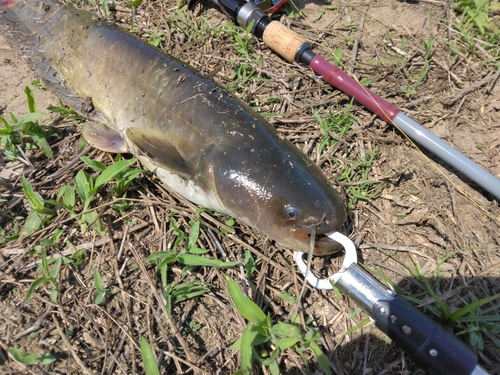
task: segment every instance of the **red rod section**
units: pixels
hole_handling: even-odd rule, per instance
[[[325,81],[352,97],[358,102],[387,122],[392,124],[392,121],[400,111],[400,110],[360,84],[341,69],[330,63],[320,56],[316,55],[311,61],[309,65],[315,73],[322,76]]]

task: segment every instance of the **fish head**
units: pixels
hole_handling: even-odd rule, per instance
[[[219,158],[215,184],[222,204],[230,214],[284,246],[294,250],[308,252],[310,245],[311,231],[316,227],[316,237],[314,248],[314,255],[327,255],[341,250],[342,246],[324,234],[332,231],[341,230],[347,218],[345,203],[338,193],[330,184],[316,165],[287,142],[274,140],[281,143],[279,147],[262,149],[258,152],[256,146],[252,152],[245,152],[245,148],[226,153],[226,158]]]
[[[287,191],[282,190],[287,195],[281,195],[263,205],[260,214],[260,225],[264,224],[263,232],[283,245],[297,251],[309,252],[311,240],[311,233],[315,227],[314,255],[326,255],[334,253],[342,249],[341,245],[325,234],[334,231],[344,231],[343,227],[347,216],[344,203],[337,192],[331,187],[315,180],[300,184]]]

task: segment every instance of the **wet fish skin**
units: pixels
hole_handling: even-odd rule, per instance
[[[230,215],[254,228],[283,245],[295,250],[307,251],[311,226],[317,226],[319,235],[338,228],[346,221],[346,210],[343,202],[316,165],[291,144],[280,138],[273,127],[247,105],[227,93],[212,81],[201,77],[185,63],[163,53],[89,13],[49,0],[38,2],[17,2],[0,12],[0,22],[14,48],[23,44],[31,47],[22,51],[30,60],[38,75],[57,91],[66,103],[92,120],[83,130],[86,139],[100,149],[113,152],[129,152],[137,156],[144,166],[155,173],[168,186],[196,204]],[[327,237],[317,237],[314,254],[323,255],[336,251],[339,247]]]

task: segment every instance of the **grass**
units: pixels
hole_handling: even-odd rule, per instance
[[[45,354],[30,353],[22,354],[20,350],[11,346],[8,350],[9,353],[15,361],[23,365],[34,365],[38,363],[43,365],[47,365],[57,360],[53,355],[49,353]]]
[[[57,194],[57,200],[43,199],[33,188],[27,179],[23,175],[22,180],[24,192],[30,203],[31,209],[24,226],[19,233],[19,238],[23,239],[31,235],[45,226],[50,219],[54,217],[56,206],[68,211],[73,217],[77,217],[83,233],[90,225],[99,235],[104,235],[104,227],[96,212],[91,207],[94,197],[100,187],[115,179],[116,183],[111,190],[111,195],[119,200],[126,197],[126,189],[135,178],[144,171],[128,167],[137,162],[137,159],[121,160],[119,154],[115,163],[107,167],[98,162],[82,157],[84,162],[101,173],[96,178],[83,170],[78,171],[74,179],[74,187],[70,185],[64,185]],[[77,214],[77,208],[79,204],[76,199],[78,194],[83,204],[81,212]],[[124,210],[127,205],[125,201],[116,203],[115,207]]]
[[[265,314],[256,304],[243,294],[235,281],[226,276],[229,293],[237,310],[248,320],[248,324],[241,338],[230,347],[240,352],[242,369],[235,373],[241,375],[252,374],[254,361],[268,368],[269,372],[274,375],[280,374],[279,364],[276,360],[281,352],[291,349],[300,354],[305,350],[310,350],[313,354],[324,374],[332,374],[327,358],[318,345],[321,341],[319,333],[314,328],[308,327],[306,332],[301,329],[297,315],[292,319],[292,323],[277,322],[273,324],[269,315]],[[306,356],[302,355],[303,360],[307,363]]]
[[[156,365],[156,362],[150,346],[146,339],[143,337],[141,337],[140,344],[141,349],[141,353],[143,361],[144,368],[146,375],[159,375],[160,373]]]
[[[500,21],[497,14],[500,10],[500,3],[487,0],[474,0],[472,1],[457,1],[453,3],[453,7],[456,12],[452,25],[458,30],[463,41],[467,44],[470,52],[476,52],[479,48],[479,42],[485,50],[491,53],[491,57],[485,60],[499,67],[499,55],[500,49],[498,41],[500,40]]]
[[[52,150],[49,145],[47,138],[51,136],[50,129],[46,126],[40,124],[40,121],[45,120],[49,117],[38,112],[33,92],[27,86],[24,90],[26,97],[29,113],[20,120],[12,113],[10,114],[11,120],[10,124],[3,116],[0,116],[0,122],[3,126],[0,130],[0,145],[4,151],[3,154],[9,160],[15,160],[21,158],[26,159],[25,152],[32,150],[40,149],[47,157],[52,157]]]
[[[108,357],[86,364],[112,368],[111,353],[121,355],[119,343],[141,348],[136,354],[142,362],[137,368],[148,374],[158,374],[158,368],[173,373],[197,363],[197,358],[207,358],[207,366],[219,362],[201,347],[220,337],[216,344],[222,348],[218,353],[232,372],[247,373],[263,371],[275,374],[287,367],[331,373],[330,365],[354,364],[366,342],[365,334],[370,326],[366,315],[340,295],[328,296],[311,291],[304,305],[308,311],[289,317],[278,312],[280,308],[288,311],[297,301],[297,289],[288,258],[268,241],[252,235],[236,221],[201,210],[195,212],[151,183],[137,180],[141,171],[133,167],[134,159],[82,157],[73,175],[49,188],[36,186],[29,176],[22,179],[24,206],[8,224],[3,219],[0,230],[0,243],[10,249],[23,237],[32,259],[41,261],[35,273],[18,268],[18,280],[29,279],[26,288],[20,281],[15,288],[26,301],[26,314],[41,315],[34,303],[42,309],[56,303],[77,328],[76,336],[89,332],[98,337],[104,331]],[[400,181],[383,182],[372,177],[374,169],[384,165],[387,145],[374,142],[370,148],[351,142],[354,136],[362,138],[369,132],[358,127],[365,120],[358,118],[359,108],[353,103],[343,106],[317,105],[318,97],[301,91],[305,85],[317,83],[301,71],[298,85],[280,72],[276,57],[260,55],[262,47],[244,30],[224,24],[220,26],[203,15],[195,23],[183,8],[165,14],[168,31],[161,20],[142,33],[137,18],[131,27],[151,44],[166,49],[170,35],[182,39],[175,53],[188,59],[191,48],[206,53],[201,68],[206,74],[221,66],[220,82],[241,97],[259,104],[261,111],[276,114],[276,109],[289,102],[287,118],[311,113],[313,131],[307,128],[308,138],[301,138],[299,147],[317,137],[314,152],[329,160],[346,191],[348,206],[368,230],[358,232],[367,241],[388,226],[385,236],[396,243],[413,240],[428,225],[423,221],[414,226],[398,226],[385,219],[390,214],[381,207]],[[425,306],[425,312],[446,324],[475,348],[492,359],[499,348],[498,291],[483,294],[475,282],[466,291],[445,277],[457,259],[476,259],[475,251],[460,249],[436,258],[434,268],[405,257],[402,253],[379,250],[373,260],[369,251],[363,251],[370,271],[404,294],[416,305]],[[444,43],[428,35],[424,41],[395,35],[392,41],[409,54],[420,51],[422,65],[407,66],[407,59],[399,56],[394,68],[408,78],[407,91],[401,89],[402,97],[414,99],[423,94],[421,88],[433,71],[432,55]],[[25,119],[10,118],[4,136],[4,152],[15,160],[28,151],[44,151],[39,140],[41,133],[51,149],[56,138],[44,124],[45,118],[32,116]],[[382,340],[369,348],[377,358],[362,354],[375,371],[394,363],[397,371],[415,371],[390,344]],[[487,41],[494,32],[483,23],[483,33],[477,24],[482,18],[472,11],[485,8],[469,2],[454,6],[463,31]],[[9,347],[9,358],[30,366],[44,366],[45,350],[26,349],[27,344],[19,340]],[[223,260],[209,234],[213,228],[224,247],[229,249],[228,259]],[[335,61],[340,64],[348,54],[349,40],[336,50]],[[115,235],[115,241],[98,248],[97,241],[104,234]],[[251,299],[244,294],[236,282],[240,277],[248,282]],[[126,236],[124,227],[131,228],[145,219],[148,225]],[[32,94],[26,93],[30,113],[38,113]],[[133,372],[134,360],[122,356],[118,362],[127,363],[129,373]],[[56,112],[67,118],[76,115],[60,105]],[[139,204],[129,205],[138,191],[144,193]],[[52,257],[66,249],[74,249],[69,256]],[[88,344],[89,351],[102,353],[104,348]],[[399,274],[380,268],[389,262]],[[189,351],[180,351],[182,339],[189,343]],[[282,92],[293,93],[295,101],[285,100]],[[374,129],[378,137],[386,136],[387,129]],[[86,250],[77,250],[73,244],[90,244]],[[457,296],[445,298],[448,290],[457,289]],[[110,244],[123,245],[123,256]],[[92,317],[91,329],[80,322]],[[335,147],[340,149],[331,158],[327,151]],[[168,313],[158,315],[157,307],[165,307]],[[132,255],[132,247],[136,247],[142,258]],[[420,191],[430,188],[413,181]],[[148,289],[161,291],[159,300]],[[318,91],[325,96],[330,91],[323,87]],[[230,346],[238,355],[226,355]],[[147,272],[139,272],[140,264],[146,265]],[[236,311],[245,318],[239,325]],[[189,360],[191,350],[199,355]],[[104,9],[110,3],[97,2]],[[354,31],[355,24],[343,25]],[[419,192],[403,197],[410,200]],[[348,369],[360,373],[363,368]],[[459,45],[455,51],[464,54]],[[178,356],[185,362],[175,362]],[[109,208],[98,208],[107,203]]]
[[[460,337],[476,351],[483,351],[485,347],[485,338],[489,341],[488,345],[491,349],[496,351],[500,343],[498,336],[500,332],[500,306],[498,302],[500,297],[500,291],[486,297],[480,297],[475,289],[471,289],[467,296],[455,298],[451,296],[454,301],[454,307],[453,311],[449,309],[450,297],[446,297],[450,282],[446,277],[448,272],[443,269],[449,269],[449,262],[453,262],[454,256],[468,256],[468,253],[477,251],[477,249],[461,249],[437,259],[435,268],[424,271],[422,266],[415,257],[411,257],[411,263],[404,262],[389,251],[379,248],[378,250],[403,266],[419,284],[419,291],[410,295],[407,294],[403,297],[416,306],[426,306],[427,314],[434,316],[436,320],[446,327],[450,327],[456,336]],[[402,295],[402,291],[398,285],[394,283],[376,269],[370,268],[370,272],[382,278]],[[466,288],[466,286],[457,286],[457,288]],[[429,304],[429,295],[432,300]]]

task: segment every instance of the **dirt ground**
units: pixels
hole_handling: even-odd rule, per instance
[[[241,261],[248,250],[256,261],[256,270],[246,280],[249,296],[275,321],[289,322],[293,305],[281,297],[284,291],[299,296],[303,278],[296,273],[291,252],[236,221],[234,228],[226,225],[227,218],[196,211],[197,207],[167,190],[152,174],[144,173],[135,180],[127,196],[134,200],[123,214],[109,205],[109,190],[101,188],[94,204],[106,225],[107,236],[102,238],[91,230],[83,234],[77,221],[66,213],[58,213],[50,226],[21,241],[0,241],[0,374],[67,374],[74,373],[127,374],[144,373],[139,347],[140,336],[148,339],[163,373],[230,374],[241,368],[238,353],[229,348],[242,334],[247,323],[232,306],[223,272],[240,283],[243,274],[238,267],[224,270],[210,267],[183,268],[182,264],[170,264],[167,277],[172,286],[183,284],[208,286],[207,293],[182,301],[174,300],[168,319],[160,272],[146,260],[151,253],[172,248],[176,238],[172,223],[188,234],[191,220],[202,222],[198,246],[210,250],[208,257]],[[479,352],[479,362],[493,374],[500,374],[500,286],[500,202],[427,151],[416,148],[397,130],[355,103],[350,109],[356,120],[341,142],[330,150],[337,163],[317,154],[322,135],[312,110],[323,116],[349,106],[349,98],[321,81],[309,69],[283,61],[255,39],[251,39],[252,65],[259,61],[256,74],[267,81],[253,81],[236,89],[236,94],[263,112],[286,115],[269,118],[279,131],[319,164],[328,178],[352,199],[349,188],[360,182],[336,182],[336,177],[368,153],[377,150],[376,160],[362,180],[378,181],[379,193],[375,198],[352,203],[350,236],[358,247],[362,262],[376,278],[393,286],[430,317],[438,321]],[[296,1],[307,20],[295,15],[281,16],[281,21],[309,39],[314,50],[333,62],[332,50],[341,46],[344,66],[360,80],[371,79],[370,88],[492,173],[500,178],[500,86],[497,67],[487,63],[493,58],[480,48],[467,50],[454,29],[445,23],[455,18],[448,1],[335,1],[325,4],[320,1]],[[22,224],[29,210],[19,178],[24,174],[43,198],[54,199],[60,188],[86,166],[76,157],[83,154],[109,165],[115,156],[89,148],[81,151],[82,138],[74,121],[61,120],[44,108],[60,103],[55,95],[33,86],[34,77],[23,60],[0,35],[0,112],[6,119],[11,112],[21,117],[28,112],[23,87],[32,87],[40,112],[49,113],[56,136],[52,140],[54,155],[50,160],[37,151],[26,155],[30,162],[10,162],[1,157],[0,214],[0,236],[12,235]],[[299,314],[322,335],[320,345],[334,374],[423,374],[403,351],[387,340],[350,299],[332,291],[318,291],[308,287]],[[135,15],[137,33],[147,40],[156,27],[164,31],[163,47],[168,51],[224,85],[234,83],[234,62],[239,60],[230,33],[201,35],[179,32],[182,22],[173,23],[163,17],[176,11],[175,0],[143,1]],[[42,244],[50,256],[69,255],[84,249],[83,257],[63,265],[58,275],[59,293],[57,303],[50,301],[50,283],[42,284],[27,303],[24,299],[30,284],[43,273],[37,269]],[[312,352],[287,349],[277,357],[282,374],[322,374]],[[192,11],[181,10],[184,19],[201,27],[203,17],[218,27],[225,19],[213,5],[203,2]],[[14,361],[8,351],[12,346],[26,353],[50,353],[58,359],[50,364],[25,365]],[[342,256],[315,258],[312,267],[323,274],[338,270]],[[95,303],[94,271],[98,268],[103,285],[113,292],[100,304]],[[129,27],[131,10],[119,2],[111,13],[116,22]],[[444,310],[457,311],[467,306],[474,306],[457,321],[447,319]],[[404,89],[427,67],[423,82],[411,93]],[[43,243],[56,228],[62,231],[56,244]],[[434,40],[431,57],[425,60],[425,41]],[[254,373],[269,374],[267,367],[254,365]],[[216,250],[219,241],[226,254]],[[452,46],[463,52],[452,55]],[[261,354],[273,350],[263,347]]]

